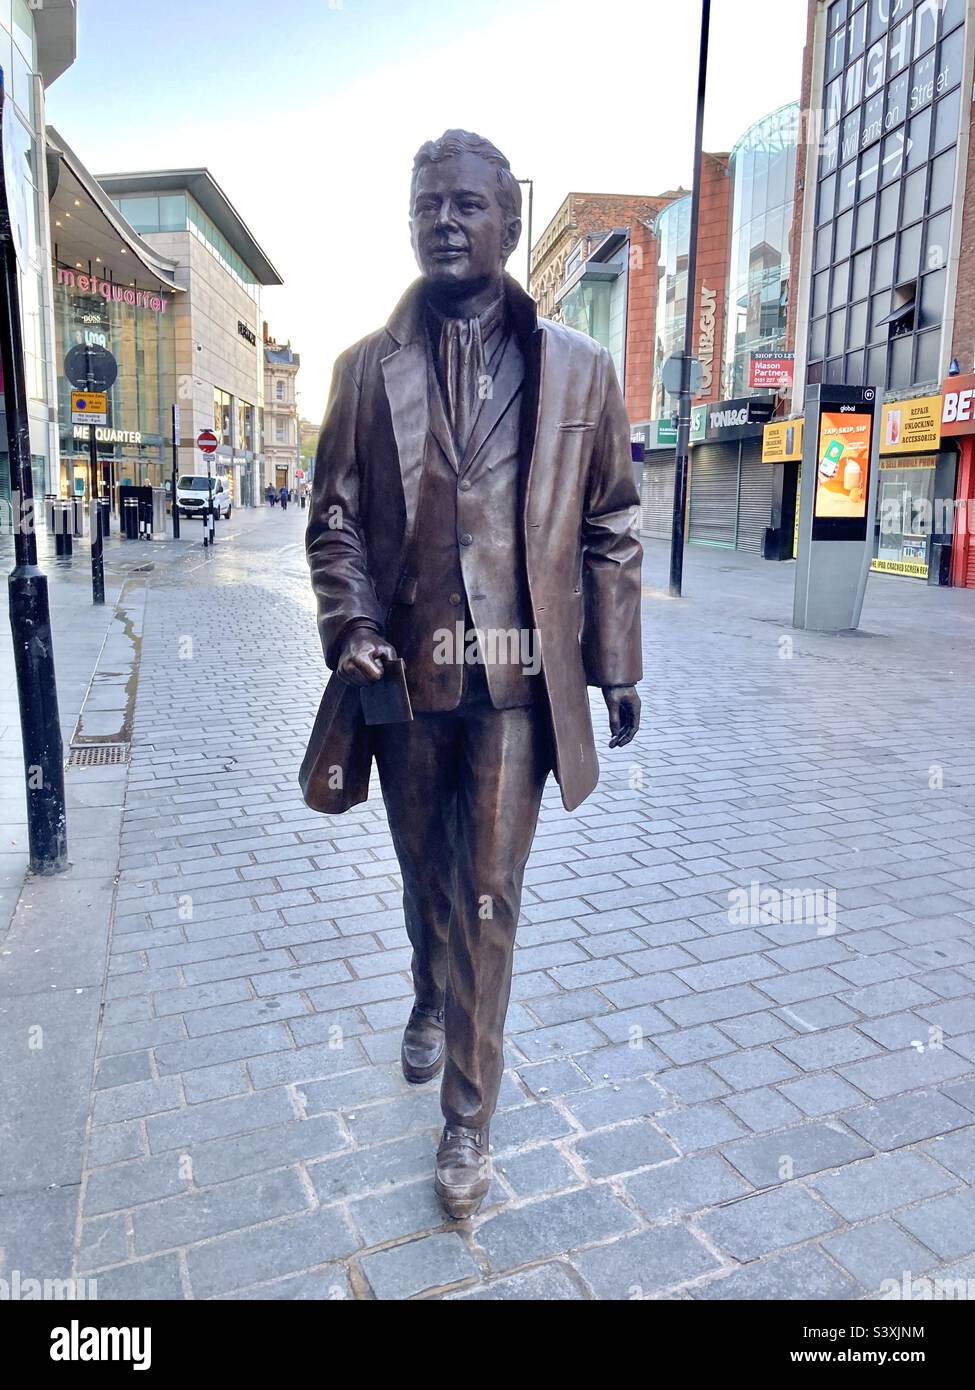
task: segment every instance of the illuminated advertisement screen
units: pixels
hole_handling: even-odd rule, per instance
[[[823,410],[820,421],[815,517],[819,518],[866,518],[872,418],[871,414]]]
[[[821,406],[816,456],[817,472],[813,522],[815,539],[861,539],[865,537],[869,491],[873,420],[872,412],[859,405],[825,403]]]

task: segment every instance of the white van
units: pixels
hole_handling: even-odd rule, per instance
[[[214,476],[210,479],[205,475],[181,475],[177,481],[177,504],[180,515],[187,517],[196,516],[203,517],[206,513],[209,488],[212,484],[214,510],[218,519],[231,517],[232,503],[227,480]]]

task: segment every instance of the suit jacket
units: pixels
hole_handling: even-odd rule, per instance
[[[637,532],[639,497],[634,479],[627,415],[608,351],[582,333],[537,317],[535,302],[505,275],[506,306],[525,361],[521,412],[519,511],[531,618],[541,647],[542,673],[551,719],[556,774],[566,809],[575,809],[597,785],[598,767],[586,686],[633,685],[642,677],[640,617],[642,551]],[[385,328],[361,341],[338,358],[317,450],[306,544],[326,665],[335,670],[344,631],[358,619],[383,628],[409,563],[430,421],[422,280],[408,289]],[[334,673],[326,688],[299,776],[305,803],[321,812],[338,813],[367,799],[372,755],[357,690]],[[467,580],[491,582],[473,547]]]

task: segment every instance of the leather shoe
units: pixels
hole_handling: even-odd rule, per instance
[[[414,1005],[404,1033],[401,1051],[402,1068],[406,1080],[413,1084],[420,1084],[428,1081],[440,1072],[444,1064],[445,1046],[444,1013]]]
[[[491,1161],[489,1155],[489,1129],[476,1130],[448,1123],[444,1128],[436,1158],[435,1189],[448,1215],[455,1220],[462,1220],[475,1215],[489,1188],[491,1179]]]

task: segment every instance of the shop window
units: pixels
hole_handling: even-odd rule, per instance
[[[932,519],[935,485],[935,457],[881,459],[874,543],[874,568],[925,577],[927,573],[927,548]]]

